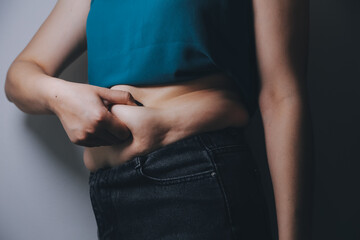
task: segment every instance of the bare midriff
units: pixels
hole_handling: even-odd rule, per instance
[[[183,133],[169,138],[165,144],[168,144],[194,134],[206,131],[211,131],[228,127],[244,127],[248,122],[249,118],[249,114],[242,101],[236,84],[233,80],[222,73],[216,73],[196,79],[168,84],[145,86],[119,85],[112,86],[111,89],[128,91],[139,102],[143,105],[142,108],[156,109],[160,110],[179,109],[185,111],[195,110],[196,114],[191,114],[191,118],[188,114],[177,114],[178,120],[183,122],[190,121],[195,124],[191,127],[186,129],[177,129],[177,131]],[[113,145],[93,148],[84,155],[84,160],[86,163],[86,157],[94,159],[97,161],[106,161],[107,156],[113,155],[112,152],[117,150]],[[178,128],[183,125],[177,124],[173,128]],[[184,119],[181,119],[182,115]]]

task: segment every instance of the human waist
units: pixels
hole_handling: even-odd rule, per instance
[[[248,123],[249,115],[247,110],[235,88],[235,84],[232,79],[223,74],[213,74],[195,80],[166,85],[155,85],[138,87],[127,85],[114,85],[110,89],[128,91],[143,106],[128,106],[120,104],[114,105],[111,109],[114,115],[126,124],[129,128],[133,136],[129,141],[129,147],[122,144],[110,146],[104,146],[85,150],[84,159],[86,166],[93,171],[100,166],[110,166],[119,164],[127,161],[135,156],[144,155],[157,149],[185,138],[203,132],[207,132],[230,127],[243,127]],[[161,133],[163,128],[168,129],[165,138],[155,139]],[[154,121],[158,122],[159,118],[165,126],[158,126],[154,127]],[[131,144],[137,142],[141,142],[141,144],[137,144],[138,148],[132,148]]]
[[[115,85],[109,88],[116,90],[121,90],[130,92],[135,99],[141,106],[155,108],[170,108],[175,104],[180,105],[178,104],[189,102],[201,101],[213,99],[217,99],[220,101],[226,101],[237,106],[237,110],[242,112],[245,118],[248,114],[247,111],[239,93],[237,90],[235,82],[222,73],[216,73],[188,81],[183,81],[170,84],[146,85],[140,86],[136,86],[123,84],[119,85]],[[210,107],[215,103],[207,101]]]

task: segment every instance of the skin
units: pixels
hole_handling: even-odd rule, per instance
[[[85,165],[91,172],[105,165],[115,166],[138,154],[142,154],[200,131],[214,130],[226,126],[245,126],[249,119],[240,98],[231,91],[233,83],[223,75],[209,76],[182,84],[147,87],[137,87],[126,85],[119,85],[109,89],[78,83],[69,82],[58,77],[62,70],[86,50],[86,20],[90,5],[90,0],[58,0],[54,9],[25,48],[12,63],[8,71],[5,87],[6,97],[23,111],[30,114],[57,114],[71,142],[85,147],[84,156]],[[308,39],[308,0],[252,0],[254,8],[255,37],[260,78],[260,93],[259,100],[260,110],[264,125],[267,155],[274,189],[279,236],[279,240],[290,240],[311,239],[311,194],[313,150],[311,122],[307,99],[306,82]],[[140,101],[145,106],[138,106],[134,100]]]
[[[103,146],[95,148],[86,148],[84,152],[84,161],[88,168],[96,171],[99,167],[110,166],[115,166],[129,160],[135,156],[145,154],[165,145],[169,144],[175,141],[199,132],[209,131],[230,126],[244,126],[248,121],[248,117],[242,104],[239,103],[235,93],[233,94],[229,91],[220,91],[219,88],[213,89],[209,88],[212,80],[218,80],[222,78],[217,76],[212,79],[208,77],[188,83],[186,87],[192,89],[191,92],[183,93],[182,89],[186,85],[178,85],[155,87],[151,87],[138,95],[145,107],[116,104],[111,107],[111,112],[125,123],[132,133],[132,137],[121,143],[111,146]],[[205,89],[197,90],[194,83],[199,82],[203,85],[207,84]],[[124,88],[123,84],[112,87],[113,89]],[[138,94],[134,87],[130,87],[130,91]],[[153,92],[158,92],[160,88],[164,92],[155,95]],[[173,94],[177,94],[176,97],[168,97]]]
[[[130,129],[132,136],[124,142],[110,146],[104,146],[93,148],[85,148],[84,155],[84,162],[88,169],[95,172],[99,167],[114,166],[129,160],[135,156],[146,154],[158,148],[199,132],[209,131],[230,126],[240,127],[245,125],[248,121],[248,115],[237,94],[229,89],[234,89],[233,83],[221,74],[217,74],[181,83],[168,85],[141,87],[136,87],[128,85],[115,85],[110,89],[120,89],[131,92],[144,106],[132,106],[121,104],[115,104],[110,108],[111,112],[123,122]]]
[[[311,239],[311,213],[313,166],[313,145],[312,126],[308,101],[308,94],[306,88],[306,83],[308,48],[309,9],[309,2],[305,0],[253,0],[254,12],[256,43],[261,84],[259,103],[264,126],[267,155],[274,190],[279,234],[279,239]]]

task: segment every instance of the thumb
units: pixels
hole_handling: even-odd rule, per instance
[[[123,104],[137,106],[135,100],[130,92],[121,90],[116,90],[105,88],[99,88],[99,92],[98,90],[99,95],[103,100],[105,105],[114,104]]]
[[[115,136],[118,139],[122,141],[127,139],[130,135],[131,134],[130,130],[123,121],[122,121],[113,114],[110,112],[109,111],[106,117],[105,123],[105,125],[108,132]]]
[[[143,122],[141,121],[143,118],[143,114],[142,114],[145,109],[145,108],[140,107],[142,108],[132,106],[116,104],[116,105],[111,106],[110,111],[113,115],[114,117],[118,119],[127,126],[127,128],[133,133],[142,128],[139,125]]]

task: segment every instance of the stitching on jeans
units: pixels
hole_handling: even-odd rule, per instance
[[[171,184],[183,182],[188,182],[188,181],[201,179],[211,175],[213,171],[213,169],[208,170],[192,174],[181,176],[176,177],[164,178],[163,179],[150,176],[146,174],[143,170],[143,165],[145,161],[145,159],[144,158],[140,159],[140,157],[139,157],[136,162],[137,163],[135,167],[135,168],[140,175],[157,183],[162,184]]]
[[[212,177],[211,174],[214,170],[213,168],[199,172],[191,174],[173,177],[163,178],[159,178],[148,175],[143,171],[143,167],[145,163],[149,157],[149,155],[142,155],[144,156],[139,156],[137,160],[136,159],[136,164],[135,168],[140,175],[157,183],[160,184],[166,185],[167,184],[172,184],[184,182],[189,182],[189,181],[202,179],[208,177]],[[197,135],[193,135],[186,138],[179,140],[179,142],[190,138],[194,138],[198,140]],[[165,146],[166,147],[170,146],[170,144]],[[157,155],[155,154],[154,153],[153,157]],[[172,143],[173,146],[176,143]]]
[[[249,146],[246,144],[242,144],[244,145],[237,144],[239,145],[232,145],[220,146],[212,148],[210,148],[208,147],[209,150],[214,151],[226,149],[230,149],[234,148],[239,149],[249,149]]]
[[[208,148],[201,137],[199,137],[199,139],[203,146],[206,150],[207,155],[208,155],[212,165],[215,170],[220,188],[224,199],[228,217],[229,222],[232,235],[235,240],[236,238],[233,228],[233,222],[232,220],[230,208],[227,197],[222,181],[220,173],[215,162],[213,154],[211,151],[212,150]]]
[[[136,158],[135,156],[135,161],[136,165],[135,165],[134,169],[137,169],[141,167],[142,156],[141,158],[141,156],[137,156]]]
[[[139,168],[138,170],[141,175],[146,178],[154,181],[161,184],[169,184],[185,182],[195,180],[202,179],[208,176],[211,176],[211,174],[213,171],[212,169],[206,171],[188,175],[177,177],[167,178],[163,179],[152,177],[148,175],[147,175],[143,172],[142,168]]]

